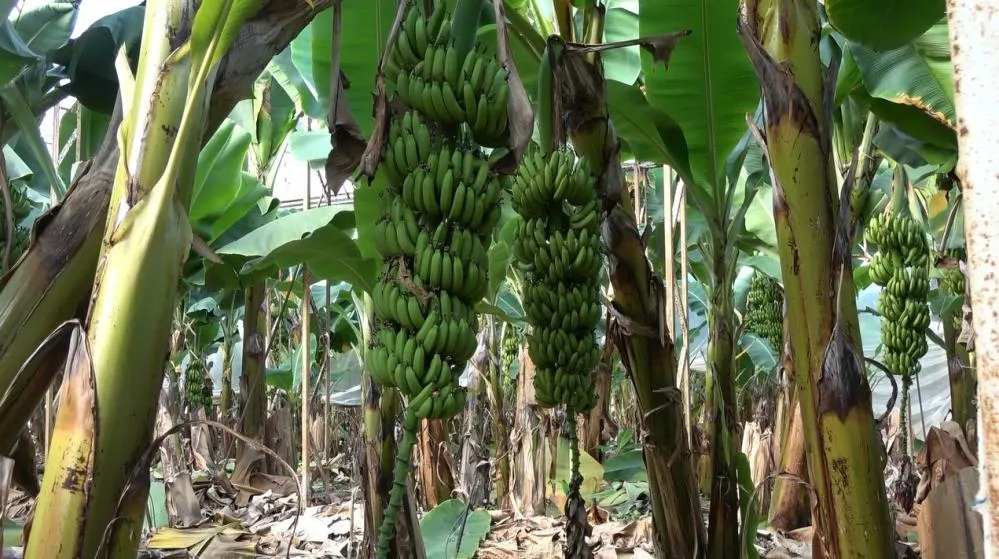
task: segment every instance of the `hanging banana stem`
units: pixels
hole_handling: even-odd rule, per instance
[[[909,417],[910,395],[912,380],[912,375],[906,375],[902,377],[902,393],[900,403],[899,444],[900,456],[905,457],[909,455],[909,448],[908,444],[909,436]]]
[[[385,69],[387,82],[395,84],[397,99],[408,109],[393,116],[377,175],[389,185],[380,195],[382,215],[372,232],[373,246],[384,261],[384,271],[371,293],[375,317],[374,332],[365,349],[364,362],[373,379],[384,387],[395,388],[408,399],[403,426],[404,435],[394,470],[394,482],[379,533],[378,558],[387,558],[392,549],[398,511],[402,504],[419,420],[450,418],[465,408],[466,393],[458,379],[477,346],[478,317],[473,306],[484,297],[488,287],[488,248],[501,212],[500,199],[507,183],[493,169],[479,146],[500,147],[508,141],[508,72],[473,39],[461,53],[455,43],[469,22],[452,25],[443,2],[429,12],[411,3],[406,9],[397,40],[391,45]],[[477,28],[478,11],[470,11],[475,20],[471,29]]]
[[[407,474],[411,466],[413,450],[416,440],[419,420],[413,407],[408,407],[404,416],[403,436],[396,455],[396,464],[393,474],[393,483],[389,496],[389,501],[385,510],[379,533],[378,548],[378,559],[386,559],[394,537],[397,517],[407,490]]]
[[[567,410],[566,419],[566,427],[568,431],[568,435],[570,454],[570,496],[578,495],[581,484],[582,478],[580,471],[580,453],[577,429],[576,418],[576,414]]]
[[[929,288],[928,268],[929,245],[921,226],[908,215],[904,205],[896,199],[890,206],[895,210],[876,216],[869,225],[866,234],[868,240],[880,249],[870,261],[871,280],[883,288],[878,303],[878,310],[881,316],[881,331],[885,365],[894,375],[902,377],[902,391],[900,417],[901,432],[900,447],[904,456],[908,453],[908,414],[909,392],[913,377],[921,370],[919,359],[928,352],[925,331],[931,321],[927,300]]]
[[[590,532],[586,517],[585,503],[580,494],[582,479],[580,471],[580,452],[576,417],[577,413],[570,408],[566,409],[566,427],[568,431],[568,440],[570,455],[570,470],[569,489],[564,510],[566,517],[566,536],[565,559],[587,559],[592,557],[592,552],[586,542],[586,538]]]

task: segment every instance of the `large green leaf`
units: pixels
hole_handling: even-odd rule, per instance
[[[292,60],[291,46],[274,56],[269,64],[267,70],[274,80],[282,86],[294,102],[297,109],[312,118],[322,118],[327,110],[320,105],[313,90],[309,86],[304,77]]]
[[[944,173],[948,172],[956,165],[957,151],[957,145],[952,145],[946,147],[923,141],[900,130],[889,122],[885,121],[881,123],[874,138],[874,145],[893,160],[913,167],[917,167],[928,163],[939,166],[939,170]],[[957,139],[950,129],[938,130],[941,137]],[[917,117],[916,122],[934,122]]]
[[[222,190],[232,182],[238,181],[238,174],[244,167],[244,163],[250,143],[250,134],[237,125],[234,121],[226,119],[221,125],[200,153],[192,195],[191,212],[193,218],[199,218],[220,211],[224,206],[224,201],[214,200]]]
[[[2,148],[2,154],[6,167],[7,178],[12,181],[29,177],[33,172],[29,165],[18,155],[10,145],[4,145]]]
[[[489,281],[488,292],[485,298],[489,301],[494,301],[499,292],[501,286],[505,283],[512,256],[509,243],[501,240],[491,245],[488,251],[488,263]]]
[[[39,167],[34,169],[36,173],[40,174],[44,177],[52,191],[60,198],[65,195],[66,185],[59,175],[42,136],[34,115],[18,83],[11,83],[0,88],[0,97],[6,110],[11,116],[20,131],[20,137],[29,153],[33,156]]]
[[[604,466],[584,450],[579,448],[579,472],[582,477],[582,482],[580,488],[580,494],[587,502],[592,502],[592,496],[600,487],[604,479]],[[571,449],[568,439],[559,437],[554,473],[552,481],[567,487],[571,479]]]
[[[256,281],[273,273],[278,269],[306,263],[314,280],[345,281],[359,289],[370,291],[376,268],[376,261],[363,257],[354,241],[347,232],[354,228],[354,212],[330,206],[325,206],[288,215],[267,224],[218,250],[219,255],[231,255],[244,262],[239,270],[241,276],[250,281]]]
[[[489,533],[491,521],[489,513],[484,510],[471,511],[464,503],[456,499],[450,499],[437,505],[420,520],[420,528],[426,548],[425,553],[427,559],[471,559],[475,554],[479,545]]]
[[[27,46],[10,21],[4,20],[0,25],[0,84],[7,84],[27,65],[38,61],[38,56]]]
[[[364,136],[369,135],[373,121],[372,114],[372,94],[375,90],[375,69],[386,42],[396,10],[396,2],[392,0],[374,0],[367,2],[343,2],[341,49],[341,69],[349,82],[349,87],[346,91],[348,105]],[[313,92],[322,107],[328,107],[330,98],[332,39],[332,9],[326,9],[318,14],[310,25],[305,28],[291,43],[291,54],[295,65]]]
[[[607,0],[606,5],[606,11],[604,29],[604,42],[609,43],[636,39],[639,35],[639,0]],[[635,45],[604,52],[601,57],[603,62],[605,78],[631,85],[635,83],[641,71],[641,60],[640,47]]]
[[[635,449],[620,454],[604,462],[604,479],[609,482],[618,481],[639,482],[648,480],[646,469],[643,456],[643,451],[639,449]]]
[[[77,19],[78,7],[76,2],[47,2],[22,12],[14,21],[14,26],[29,48],[36,53],[44,55],[56,49],[66,43],[70,36]]]
[[[902,47],[884,52],[877,52],[858,43],[848,44],[866,90],[872,98],[915,109],[939,124],[954,129],[956,121],[953,76],[947,27],[943,22],[931,27],[928,31]],[[871,109],[877,111],[880,105],[874,104]],[[895,122],[901,129],[905,129],[900,123]],[[933,141],[929,137],[922,140]]]
[[[667,164],[674,168],[686,179],[690,179],[690,165],[685,137],[678,124],[663,111],[650,105],[648,100],[636,86],[626,85],[612,80],[606,82],[608,105],[616,131],[629,145],[635,158],[639,160]]]
[[[60,151],[59,174],[68,185],[71,181],[75,167],[79,162],[92,158],[97,152],[104,140],[111,118],[105,114],[96,112],[81,105],[77,105],[74,109],[64,112],[59,125],[59,141]]]
[[[882,0],[878,2],[872,2],[868,0],[826,0],[825,7],[830,23],[845,36],[875,50],[882,51],[901,47],[919,36],[945,15],[945,0]]]
[[[216,2],[202,2],[196,11],[191,30],[190,44],[192,56],[196,59],[210,55],[209,66],[215,65],[226,53],[244,23],[253,16],[263,5],[265,0],[229,0]],[[228,3],[228,10],[224,9]]]
[[[854,91],[853,98],[866,105],[882,122],[892,124],[900,131],[921,141],[946,151],[956,152],[957,146],[957,138],[955,129],[931,116],[919,107],[908,104],[896,103],[879,98],[870,97],[865,90]]]
[[[272,74],[266,74],[258,81],[256,90],[258,99],[253,100],[259,105],[256,117],[256,138],[251,147],[254,151],[256,160],[260,166],[270,169],[274,166],[288,136],[295,127],[297,123],[300,111],[286,89],[282,88]],[[265,99],[266,103],[259,100]]]
[[[133,65],[137,59],[144,20],[145,5],[141,4],[114,13],[99,19],[79,36],[52,52],[52,61],[63,66],[70,81],[62,89],[79,100],[83,105],[93,110],[107,114],[112,112],[118,93],[118,85],[114,62],[120,49],[125,46]]]
[[[292,390],[297,393],[297,389],[301,386],[302,372],[302,347],[300,344],[293,353],[294,357],[291,364]],[[317,338],[315,334],[310,333],[309,356],[309,363],[315,363],[318,347]],[[313,372],[310,366],[310,380]]]
[[[331,137],[328,130],[324,127],[318,130],[296,130],[289,135],[289,146],[291,154],[296,160],[309,163],[311,169],[323,169],[326,159],[331,149]]]
[[[649,54],[642,53],[648,97],[651,104],[669,114],[680,126],[685,136],[694,180],[719,195],[725,183],[724,166],[726,159],[746,129],[745,115],[754,111],[759,97],[757,79],[736,29],[739,0],[640,0],[641,36],[650,36],[690,29],[692,34],[678,42],[671,56],[668,69],[653,61]]]
[[[242,172],[234,194],[220,215],[216,217],[209,217],[193,223],[197,231],[202,232],[205,241],[213,245],[232,229],[249,218],[255,222],[257,217],[261,217],[278,204],[277,200],[272,198],[266,201],[271,190],[250,173]],[[255,211],[262,202],[267,202],[260,212]]]

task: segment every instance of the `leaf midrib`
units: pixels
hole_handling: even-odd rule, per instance
[[[724,197],[721,185],[717,184],[717,154],[714,106],[712,83],[711,53],[708,29],[707,0],[701,0],[698,5],[702,31],[700,35],[703,57],[704,73],[703,71],[707,121],[708,125],[706,130],[708,158],[708,178],[715,195],[716,203]]]

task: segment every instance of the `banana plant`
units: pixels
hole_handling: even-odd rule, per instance
[[[644,75],[650,104],[663,110],[675,119],[687,143],[687,160],[669,162],[681,175],[688,196],[708,225],[703,239],[705,263],[710,272],[709,295],[712,307],[709,313],[708,369],[705,416],[711,451],[710,456],[702,465],[702,475],[710,480],[711,510],[709,515],[707,557],[721,557],[738,546],[739,485],[736,465],[738,412],[736,393],[737,324],[732,289],[736,277],[739,249],[737,245],[747,212],[756,194],[755,188],[738,184],[737,177],[726,172],[729,155],[736,159],[735,170],[739,170],[744,155],[734,151],[738,146],[746,150],[745,121],[757,106],[758,92],[755,77],[730,19],[738,12],[738,0],[720,2],[640,1],[642,36],[652,36],[689,29],[698,40],[680,40],[668,60],[668,70],[654,67],[661,62],[652,56],[644,55]]]
[[[275,177],[288,135],[292,131],[298,116],[294,102],[283,87],[279,86],[268,71],[255,83],[253,99],[242,102],[233,110],[242,122],[242,126],[249,136],[250,167],[255,171],[256,180],[264,192],[269,191]],[[243,331],[240,385],[241,408],[240,417],[241,433],[250,437],[263,438],[266,415],[266,387],[265,340],[267,335],[266,313],[260,311],[268,304],[266,280],[260,280],[246,287],[244,297]],[[241,201],[245,204],[254,201],[252,196]]]
[[[788,332],[808,455],[810,478],[819,500],[814,522],[818,552],[825,557],[892,557],[894,533],[881,472],[881,457],[875,431],[870,388],[864,370],[852,271],[850,205],[849,194],[839,194],[832,157],[826,86],[818,49],[819,16],[816,4],[805,0],[793,2],[745,2],[745,19],[740,20],[739,31],[760,80],[765,107],[764,126],[757,133],[764,142],[774,181],[774,213],[787,304]],[[815,298],[815,292],[831,293],[829,297]]]
[[[111,195],[111,202],[91,306],[86,321],[74,330],[50,454],[25,557],[67,558],[82,556],[130,557],[136,554],[149,484],[147,476],[134,477],[134,472],[150,466],[144,452],[151,435],[164,369],[163,345],[170,335],[177,287],[194,237],[188,212],[198,151],[205,126],[209,95],[218,74],[214,70],[245,22],[262,6],[260,1],[233,1],[195,6],[156,0],[147,5],[142,43],[143,56],[134,75],[123,51],[116,61],[124,115],[118,136],[121,151]],[[89,478],[86,485],[76,482],[81,474]]]

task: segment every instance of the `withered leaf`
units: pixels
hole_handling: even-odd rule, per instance
[[[668,69],[669,61],[672,53],[679,39],[693,34],[691,29],[685,29],[677,32],[649,37],[642,38],[639,43],[641,47],[652,54],[653,60],[653,69],[657,63],[661,63],[664,69]]]

